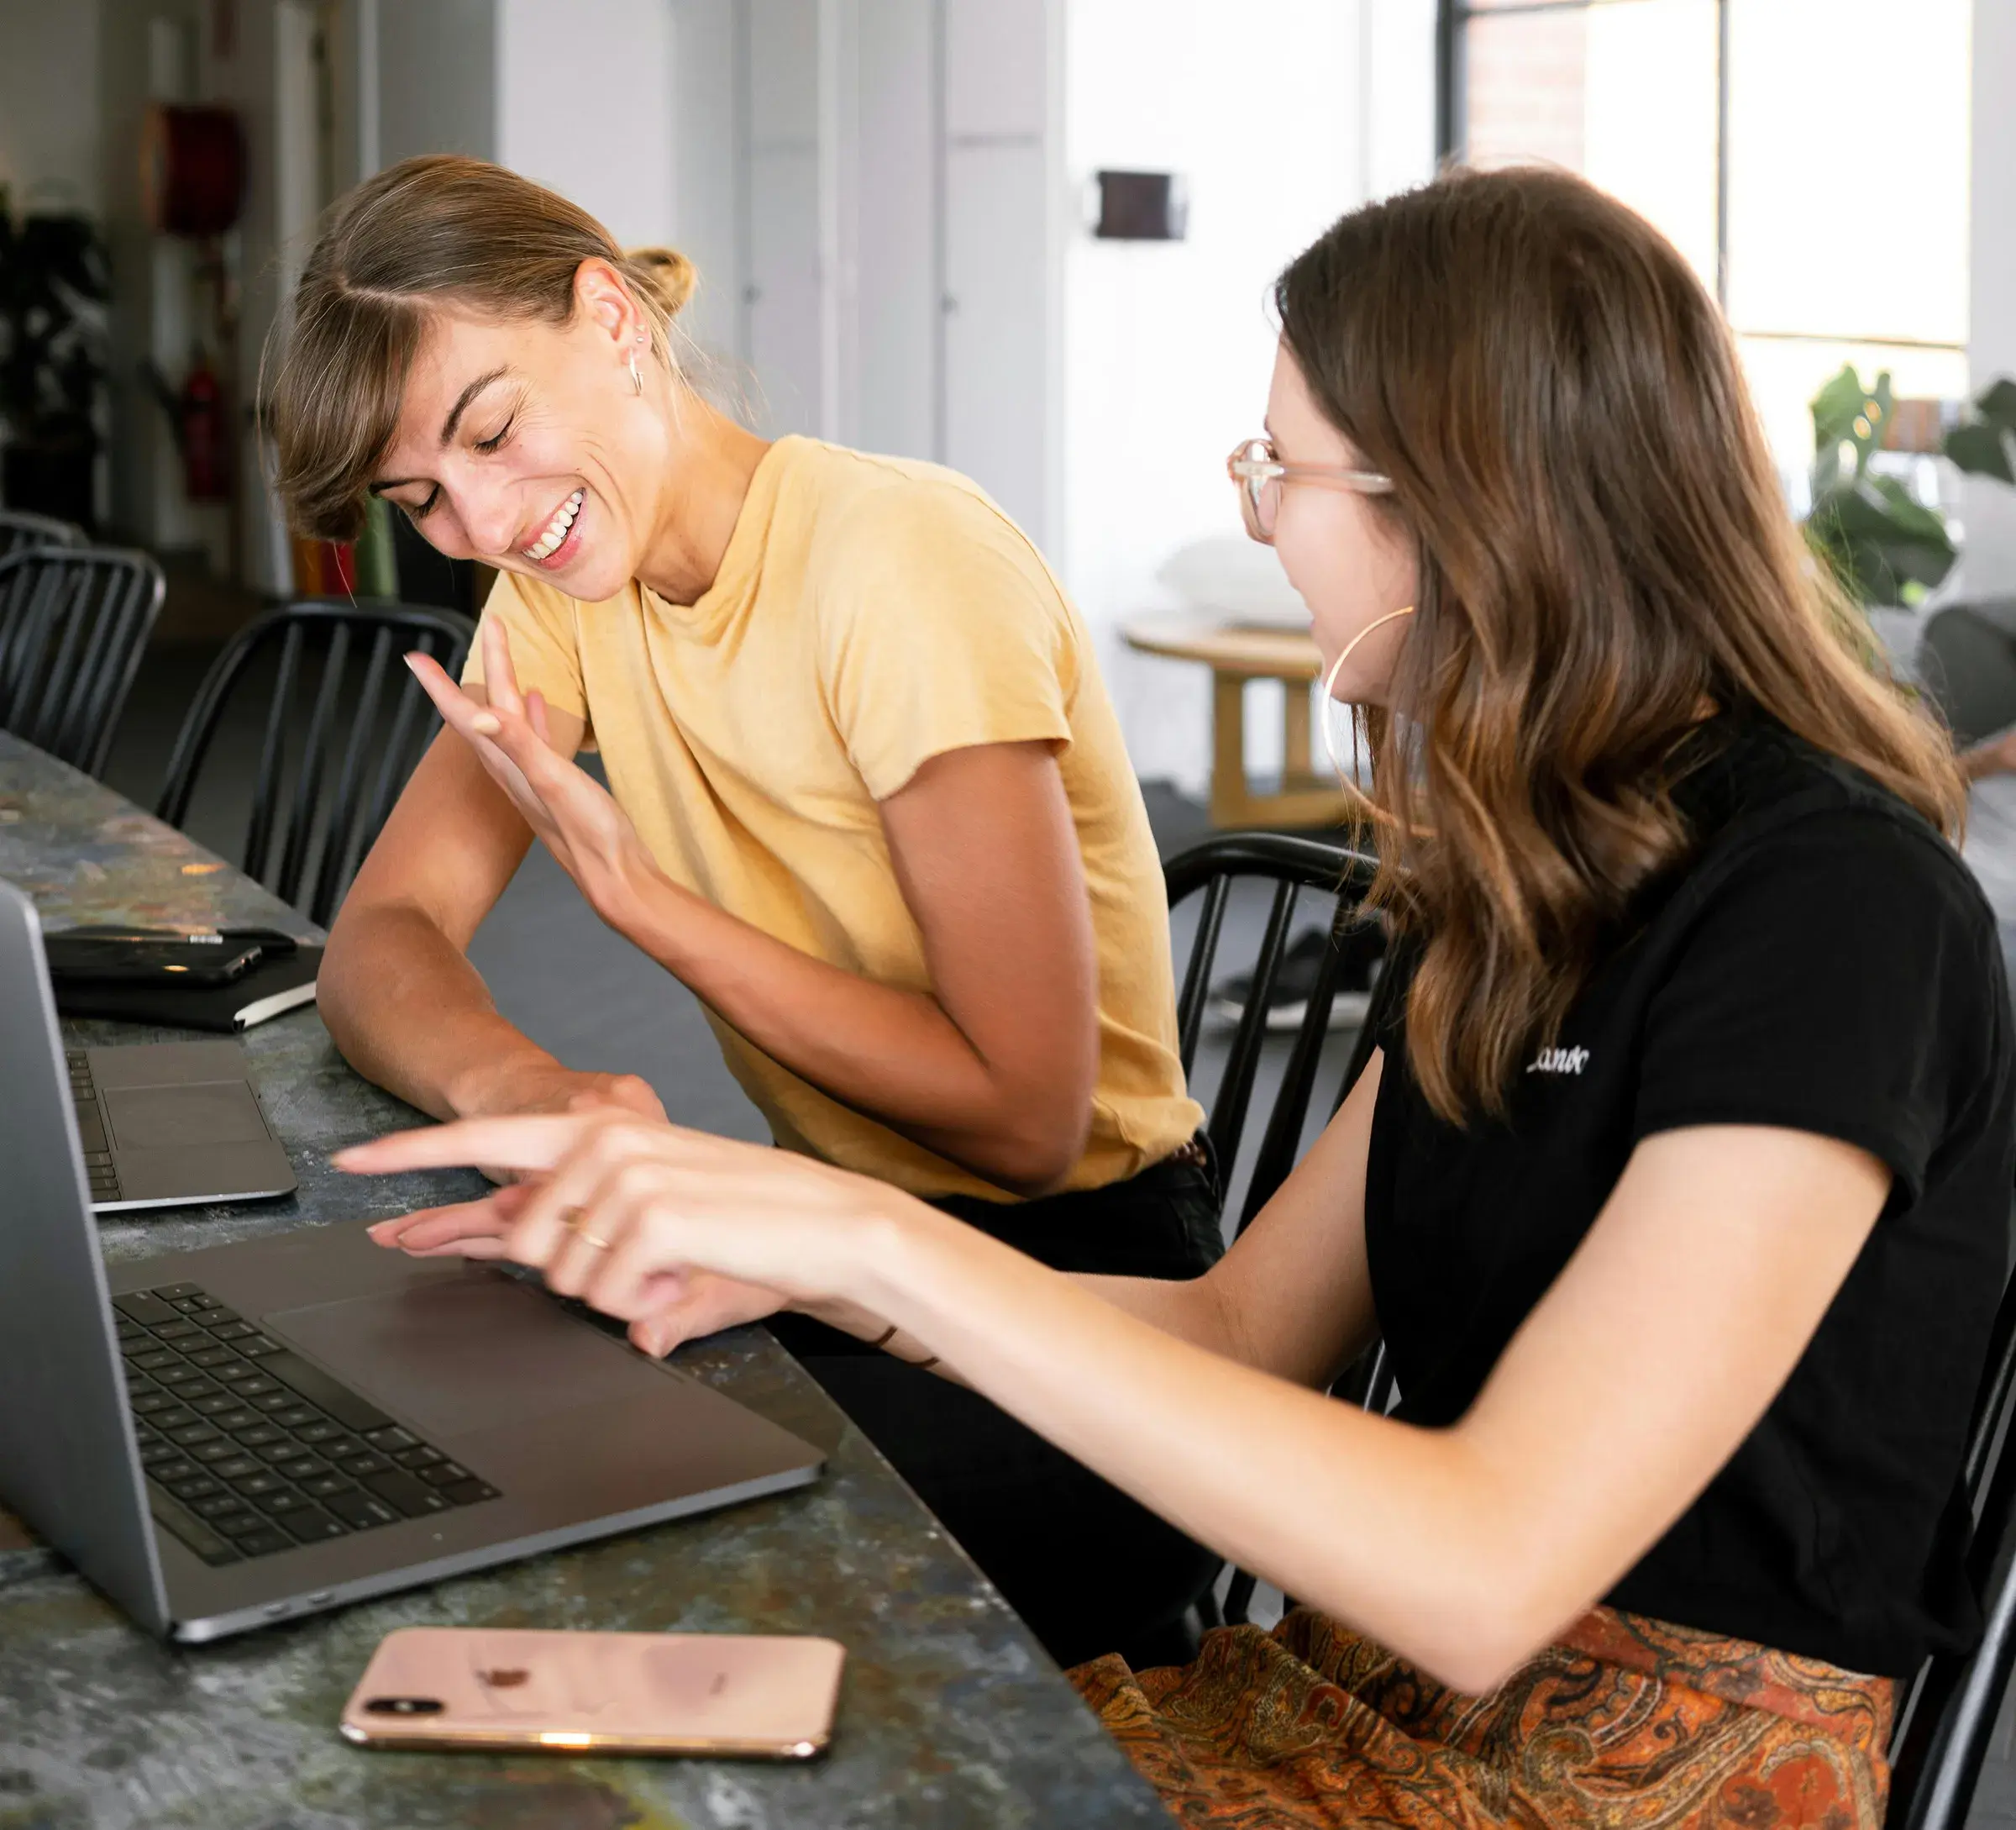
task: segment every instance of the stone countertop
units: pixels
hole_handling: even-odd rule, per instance
[[[827,1471],[812,1487],[201,1648],[163,1646],[141,1632],[0,1513],[0,1825],[60,1830],[334,1830],[481,1826],[486,1830],[813,1830],[813,1827],[1105,1826],[1166,1824],[1163,1809],[1020,1622],[882,1459],[764,1329],[749,1327],[680,1350],[681,1367],[825,1449]],[[817,1633],[839,1639],[849,1654],[832,1752],[804,1764],[364,1752],[338,1738],[339,1710],[381,1637],[414,1623]],[[0,876],[30,892],[51,928],[93,922],[277,926],[312,940],[318,931],[238,872],[92,781],[0,733]],[[419,1116],[347,1068],[311,1007],[245,1033],[255,1085],[301,1182],[288,1199],[108,1219],[99,1229],[108,1258],[125,1259],[461,1197],[480,1185],[462,1171],[359,1181],[329,1170],[328,1152]],[[175,1032],[93,1021],[66,1025],[81,1043],[161,1039]]]

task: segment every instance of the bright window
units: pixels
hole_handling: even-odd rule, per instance
[[[1971,0],[1453,0],[1444,78],[1446,149],[1485,166],[1539,159],[1578,171],[1639,210],[1670,237],[1725,306],[1782,471],[1803,473],[1811,454],[1810,398],[1847,361],[1865,375],[1889,369],[1898,396],[1961,398],[1967,391]]]

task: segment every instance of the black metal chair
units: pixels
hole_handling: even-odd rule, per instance
[[[245,872],[325,927],[440,722],[400,656],[416,649],[428,654],[452,675],[458,674],[475,635],[475,623],[455,613],[399,604],[312,601],[288,604],[260,617],[234,637],[205,677],[178,736],[155,812],[171,824],[181,825],[228,704],[239,692],[265,689],[267,707],[241,861]]]
[[[1179,1049],[1186,1075],[1193,1072],[1226,910],[1235,883],[1245,879],[1272,882],[1274,887],[1247,996],[1205,1127],[1228,1186],[1244,1135],[1266,1035],[1266,1013],[1299,898],[1305,891],[1337,895],[1339,918],[1362,900],[1377,870],[1377,860],[1333,844],[1286,835],[1242,832],[1215,837],[1166,862],[1164,868],[1170,907],[1201,891],[1204,900],[1178,1001]],[[1289,1051],[1241,1207],[1236,1229],[1242,1233],[1284,1181],[1298,1155],[1327,1036],[1341,956],[1335,948],[1327,950]],[[1256,1585],[1250,1573],[1235,1570],[1222,1609],[1208,1593],[1199,1607],[1205,1625],[1246,1621]],[[1362,1028],[1331,1104],[1339,1105],[1370,1056],[1371,1029]]]
[[[165,583],[159,565],[145,553],[49,544],[18,550],[0,560],[0,727],[91,775],[101,771],[164,597]]]
[[[1244,1135],[1266,1034],[1267,1006],[1280,966],[1299,899],[1305,891],[1339,896],[1341,913],[1362,899],[1377,870],[1376,860],[1333,844],[1287,835],[1241,832],[1212,838],[1167,861],[1164,869],[1170,907],[1201,891],[1204,900],[1178,1001],[1179,1047],[1186,1075],[1193,1073],[1228,902],[1235,883],[1244,879],[1273,882],[1274,889],[1245,1003],[1205,1126],[1228,1186]],[[1285,1179],[1296,1158],[1321,1059],[1336,993],[1340,957],[1334,949],[1326,953],[1289,1053],[1242,1206],[1237,1229],[1242,1231]]]
[[[1968,1570],[1982,1601],[1984,1636],[1970,1654],[1935,1655],[1919,1673],[1906,1695],[1892,1745],[1893,1779],[1887,1821],[1896,1830],[1963,1830],[2016,1663],[2016,1456],[2009,1454],[2007,1439],[2016,1401],[2016,1278],[2004,1286],[1971,1428],[1963,1475],[1976,1513]]]
[[[0,559],[13,553],[43,547],[81,547],[87,543],[83,529],[60,519],[19,510],[0,508]]]

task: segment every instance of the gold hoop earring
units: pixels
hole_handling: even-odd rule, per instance
[[[1336,774],[1336,785],[1362,807],[1373,821],[1397,828],[1400,823],[1352,778],[1336,749],[1336,740],[1331,728],[1331,718],[1337,702],[1330,695],[1354,649],[1374,630],[1413,614],[1413,604],[1399,611],[1390,611],[1370,622],[1345,644],[1345,649],[1331,665],[1331,670],[1322,677],[1322,749],[1331,760],[1331,770]],[[1420,825],[1412,830],[1418,836],[1431,836]]]
[[[633,385],[633,391],[637,396],[641,397],[643,391],[643,386],[636,356],[633,352],[628,360],[628,371]]]
[[[1360,792],[1340,758],[1333,734],[1332,710],[1336,702],[1332,695],[1336,677],[1357,647],[1378,628],[1399,618],[1412,615],[1415,607],[1410,606],[1383,615],[1366,626],[1348,643],[1325,676],[1321,724],[1325,748],[1334,772],[1346,789]]]

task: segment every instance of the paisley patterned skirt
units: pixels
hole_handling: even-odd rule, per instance
[[[1213,1630],[1192,1664],[1136,1675],[1116,1655],[1076,1668],[1070,1677],[1182,1825],[1204,1830],[1310,1830],[1373,1824],[1403,1830],[1882,1830],[1887,1797],[1893,1682],[1645,1617],[1599,1608],[1482,1699],[1456,1693],[1324,1616],[1299,1609],[1270,1634],[1253,1626]]]

